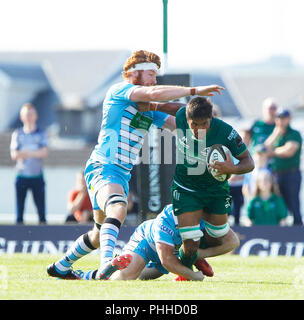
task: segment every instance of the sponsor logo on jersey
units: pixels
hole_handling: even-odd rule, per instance
[[[238,135],[237,131],[234,129],[232,129],[232,130],[227,138],[229,141],[230,141],[236,138]]]
[[[159,226],[160,230],[161,230],[166,233],[172,236],[174,235],[173,229],[172,231],[168,226],[167,228],[167,226],[160,223]]]

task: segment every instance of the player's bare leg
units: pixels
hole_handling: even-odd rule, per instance
[[[142,271],[140,275],[139,274],[139,279],[142,280],[153,280],[158,278],[162,276],[164,274],[155,268],[145,267]]]
[[[134,280],[138,278],[144,268],[146,263],[142,257],[136,253],[129,251],[127,251],[123,253],[125,254],[130,254],[132,257],[131,262],[125,269],[117,271],[111,276],[110,280]]]

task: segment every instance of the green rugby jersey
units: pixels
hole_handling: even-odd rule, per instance
[[[206,162],[208,152],[211,146],[215,144],[221,144],[227,147],[235,158],[236,157],[243,153],[247,148],[238,133],[227,123],[217,118],[212,118],[209,131],[202,140],[198,140],[193,136],[186,119],[186,107],[182,107],[176,114],[176,123],[177,133],[176,137],[177,153],[177,161],[174,178],[174,182],[181,187],[188,189],[191,191],[196,191],[212,187],[222,186],[228,189],[228,182],[221,182],[216,180],[208,171]]]
[[[272,194],[269,199],[265,200],[258,196],[254,197],[249,203],[248,208],[248,217],[252,220],[254,225],[278,225],[281,219],[287,218],[287,209],[284,201],[282,197],[275,194]]]
[[[292,127],[288,126],[285,134],[277,138],[277,139],[274,144],[274,148],[280,147],[284,145],[289,141],[294,141],[299,143],[299,147],[297,151],[296,151],[294,155],[288,158],[284,158],[274,157],[271,165],[271,169],[276,172],[277,171],[281,171],[293,169],[298,169],[300,166],[300,162],[302,147],[302,138],[300,132],[291,128]]]
[[[251,129],[251,146],[254,148],[256,145],[263,144],[273,131],[275,124],[268,124],[261,120],[256,120]]]

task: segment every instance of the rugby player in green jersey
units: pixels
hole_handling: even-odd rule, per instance
[[[184,107],[180,108],[176,114],[176,125],[177,163],[171,189],[171,196],[175,215],[178,219],[179,229],[183,240],[183,244],[180,250],[180,256],[183,264],[190,268],[197,259],[197,251],[200,245],[200,239],[203,235],[199,227],[200,221],[203,217],[206,223],[205,230],[205,236],[209,243],[220,244],[222,239],[231,231],[228,222],[228,215],[231,211],[231,197],[229,193],[229,186],[227,181],[219,181],[210,174],[207,165],[207,156],[211,146],[218,144],[224,145],[239,162],[235,164],[228,158],[223,162],[215,162],[209,166],[218,170],[218,175],[225,174],[244,174],[254,170],[254,162],[246,146],[237,132],[229,124],[212,116],[212,104],[209,99],[201,97],[195,97]]]

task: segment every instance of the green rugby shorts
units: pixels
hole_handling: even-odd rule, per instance
[[[173,182],[171,188],[171,200],[173,205],[174,213],[177,216],[185,212],[189,212],[201,210],[204,210],[204,212],[212,214],[227,214],[231,212],[232,208],[232,198],[229,193],[229,189],[222,186],[218,186],[210,188],[206,188],[198,191],[194,191],[186,190]]]

